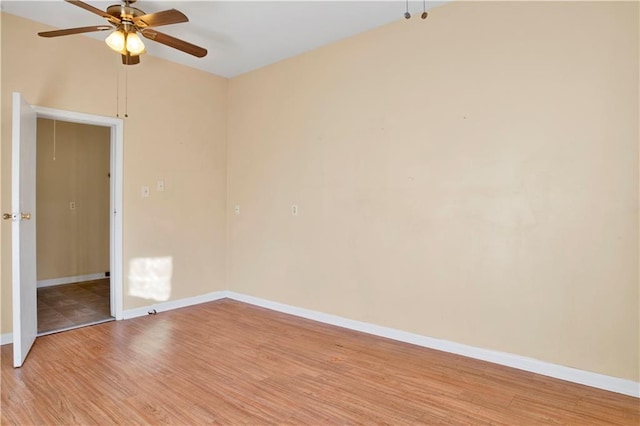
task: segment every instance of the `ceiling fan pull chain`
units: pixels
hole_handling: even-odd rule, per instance
[[[57,160],[56,159],[56,120],[53,120],[53,161]]]
[[[124,117],[127,118],[128,118],[128,70],[129,69],[125,68],[125,110]]]
[[[426,10],[426,0],[423,0],[423,11],[421,15],[421,19],[423,19],[423,20],[427,18],[428,14]],[[409,0],[406,0],[406,11],[404,14],[405,19],[410,19],[411,17],[411,15],[409,11]]]
[[[120,71],[118,68],[117,73],[117,81],[116,100],[116,117],[119,118],[119,103],[120,83]]]

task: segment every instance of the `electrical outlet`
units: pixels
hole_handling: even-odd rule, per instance
[[[291,213],[293,216],[297,216],[298,214],[298,205],[292,205],[291,208]]]
[[[69,204],[69,209],[71,210],[75,210],[76,208],[76,202],[72,201]]]

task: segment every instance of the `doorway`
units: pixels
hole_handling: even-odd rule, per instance
[[[37,106],[31,106],[38,120],[45,119],[65,124],[81,124],[100,127],[108,130],[109,144],[109,168],[108,172],[109,192],[109,268],[102,272],[106,275],[102,277],[92,276],[84,276],[82,281],[92,281],[96,279],[109,279],[109,315],[117,320],[123,320],[123,216],[122,212],[123,194],[123,156],[124,132],[122,119]],[[88,290],[100,292],[105,289],[94,289]],[[76,201],[76,210],[78,206]]]
[[[109,127],[38,118],[36,136],[36,204],[37,208],[36,241],[38,336],[113,320],[110,307],[110,222],[109,218],[110,190],[110,131]]]
[[[111,274],[110,303],[111,314],[118,320],[123,319],[123,218],[122,211],[123,189],[123,123],[121,119],[74,112],[30,105],[19,92],[13,92],[12,97],[12,120],[11,213],[3,213],[3,220],[11,220],[12,240],[11,258],[12,268],[13,366],[17,368],[22,366],[37,336],[36,237],[36,134],[37,118],[41,118],[102,126],[110,128],[110,269]]]

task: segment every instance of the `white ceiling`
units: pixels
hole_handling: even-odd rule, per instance
[[[148,54],[160,57],[225,77],[232,77],[356,34],[402,19],[406,7],[405,0],[375,1],[190,1],[140,0],[134,5],[147,13],[176,8],[188,16],[190,22],[160,27],[160,31],[206,48],[209,55],[200,59],[168,47],[144,39]],[[34,0],[2,0],[1,5],[3,11],[59,28],[69,28],[105,24],[104,19],[85,10],[61,0],[38,1]],[[414,19],[419,19],[423,6],[422,1],[410,1],[409,7]],[[84,1],[103,10],[111,4],[117,4],[119,0],[105,1]],[[81,37],[85,35],[72,35],[48,40],[52,43],[65,43],[65,37]],[[107,32],[98,32],[89,36],[101,39],[106,38]],[[444,2],[427,2],[427,10]]]

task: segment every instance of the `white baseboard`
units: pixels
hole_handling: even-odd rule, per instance
[[[635,397],[640,399],[640,383],[628,380],[550,363],[518,355],[480,348],[425,336],[354,320],[320,312],[288,305],[230,291],[220,291],[198,296],[154,304],[124,311],[124,320],[147,315],[151,309],[161,312],[227,298],[324,323],[429,348],[460,355],[576,383]],[[9,344],[13,341],[11,332],[0,335],[0,345]]]
[[[192,297],[153,304],[138,308],[131,309],[123,311],[123,319],[129,319],[138,317],[148,315],[149,311],[154,310],[159,313],[165,311],[181,308],[222,299],[227,297],[227,291],[219,291]]]
[[[628,380],[554,364],[527,357],[492,350],[484,349],[448,341],[415,334],[390,328],[353,320],[333,315],[279,303],[255,297],[228,291],[226,297],[239,301],[285,313],[341,327],[420,346],[460,355],[564,380],[635,397],[640,399],[640,383]]]
[[[0,335],[0,345],[10,344],[13,343],[13,337],[12,333],[6,333]]]
[[[84,275],[67,277],[44,280],[37,281],[37,288],[47,287],[52,286],[75,283],[94,280],[106,278],[106,276],[104,272],[100,273]]]

